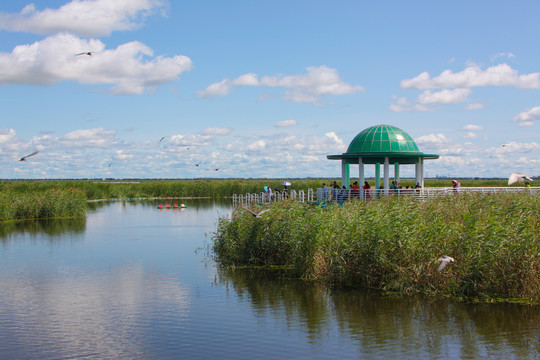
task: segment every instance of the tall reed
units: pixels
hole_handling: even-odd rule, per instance
[[[86,195],[82,190],[76,189],[49,189],[42,192],[25,192],[21,193],[5,192],[0,192],[0,222],[12,220],[37,219],[41,219],[59,217],[80,217],[85,216],[86,210]]]
[[[291,202],[273,203],[270,210],[257,219],[242,209],[235,210],[231,219],[221,218],[214,239],[214,248],[217,259],[224,265],[290,265],[297,276],[309,279],[320,279],[333,284],[374,288],[392,292],[433,294],[463,298],[516,298],[540,304],[540,197],[525,193],[501,194],[470,194],[459,196],[450,196],[419,202],[412,199],[397,199],[393,197],[373,202],[354,201],[324,208]],[[443,255],[452,256],[456,260],[439,273],[437,260]]]

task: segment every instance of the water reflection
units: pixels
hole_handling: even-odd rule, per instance
[[[470,305],[416,298],[389,298],[352,290],[329,290],[323,286],[286,278],[281,271],[220,269],[204,251],[200,251],[216,228],[218,216],[229,216],[232,210],[230,200],[219,203],[208,200],[180,200],[188,206],[184,211],[160,210],[157,206],[164,201],[121,201],[92,203],[86,219],[66,219],[41,222],[2,224],[0,238],[4,245],[0,247],[0,359],[60,359],[64,358],[129,359],[218,358],[222,359],[335,358],[531,358],[538,357],[539,339],[540,307],[506,305]]]
[[[84,232],[86,228],[86,218],[47,219],[30,221],[20,221],[8,222],[0,224],[0,240],[4,245],[13,240],[15,235],[19,237],[23,235],[33,239],[42,239],[42,235],[48,235],[47,240],[50,241],[61,241],[60,235],[64,235],[63,239],[70,238],[74,235]]]
[[[302,324],[311,341],[317,341],[336,328],[346,337],[353,338],[359,357],[374,358],[428,358],[449,356],[467,359],[486,358],[534,358],[540,355],[540,308],[511,304],[463,304],[446,301],[435,301],[418,297],[384,297],[370,292],[350,289],[328,290],[321,286],[278,277],[265,271],[242,269],[219,269],[217,282],[233,287],[238,296],[249,300],[254,312],[260,316],[286,317],[288,323]]]
[[[146,350],[141,347],[142,340],[151,337],[149,330],[161,333],[165,330],[170,332],[182,326],[189,316],[189,292],[177,279],[154,272],[149,273],[139,266],[126,266],[109,270],[81,273],[75,269],[68,269],[60,276],[56,276],[53,282],[34,273],[19,272],[15,277],[0,276],[0,287],[4,291],[0,313],[2,324],[0,332],[0,354],[5,354],[15,348],[25,349],[25,358],[144,358],[148,355]],[[5,343],[5,338],[12,338],[9,343]],[[20,283],[21,279],[26,282],[23,287]],[[27,324],[21,329],[18,324]],[[152,326],[142,326],[142,324],[152,324]]]

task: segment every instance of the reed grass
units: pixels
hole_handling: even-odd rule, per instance
[[[41,192],[23,192],[19,193],[2,191],[0,194],[0,222],[16,220],[39,219],[62,217],[81,217],[85,216],[86,210],[86,196],[84,192],[78,189],[69,188],[67,189],[48,189]]]
[[[214,249],[217,259],[224,265],[292,265],[294,275],[306,279],[319,279],[335,285],[375,288],[390,292],[413,294],[420,293],[464,299],[517,299],[536,304],[540,302],[540,197],[524,193],[501,194],[468,194],[464,196],[449,196],[421,202],[406,198],[398,199],[393,197],[373,202],[355,201],[324,208],[288,201],[271,204],[271,209],[258,219],[241,209],[237,209],[230,218],[221,218],[214,239]],[[439,273],[437,259],[443,255],[452,256],[456,261]]]

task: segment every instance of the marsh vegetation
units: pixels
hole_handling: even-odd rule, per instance
[[[390,197],[379,201],[354,201],[322,208],[315,204],[309,205],[288,201],[273,203],[271,209],[258,219],[239,207],[230,218],[221,218],[214,239],[214,250],[219,261],[226,266],[280,266],[289,268],[292,275],[306,279],[320,280],[333,285],[373,288],[389,292],[436,295],[469,300],[473,299],[488,300],[503,299],[540,304],[540,197],[525,193],[471,194],[464,196],[447,196],[422,202],[407,198]],[[457,260],[439,273],[437,260],[443,255],[451,256]],[[260,211],[261,207],[255,206],[253,211]]]

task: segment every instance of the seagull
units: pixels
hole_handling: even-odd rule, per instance
[[[245,207],[244,208],[244,209],[250,212],[254,217],[259,218],[260,218],[262,214],[270,210],[271,209],[266,209],[261,211],[257,213],[256,213]]]
[[[451,262],[455,262],[455,259],[451,257],[443,255],[442,257],[438,259],[438,262],[440,262],[440,264],[438,268],[438,272],[440,272]]]
[[[533,179],[526,175],[521,173],[514,173],[509,177],[508,184],[509,185],[510,185],[517,182],[518,183],[522,183],[528,180],[529,181],[533,181]]]
[[[85,55],[92,56],[92,53],[94,52],[82,52],[77,54],[76,55],[76,56]]]
[[[196,168],[197,167],[202,163],[198,162],[200,163],[195,163]]]
[[[39,151],[36,151],[32,153],[20,158],[19,161],[26,161],[26,158],[33,156],[39,153],[37,152]]]
[[[165,138],[165,136],[161,138],[159,142],[161,143]]]

